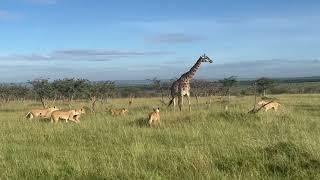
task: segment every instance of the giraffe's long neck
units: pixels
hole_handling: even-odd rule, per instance
[[[197,61],[191,69],[186,73],[186,78],[187,76],[188,80],[191,80],[192,79],[199,68],[201,64],[201,59],[198,59]]]

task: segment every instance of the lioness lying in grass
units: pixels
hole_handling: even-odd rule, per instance
[[[274,109],[272,110],[277,111],[279,107],[280,106],[281,106],[278,102],[274,102],[268,103],[270,102],[264,101],[263,100],[259,102],[258,105],[260,106],[264,106],[263,108],[265,109],[265,113],[266,112],[271,109]]]

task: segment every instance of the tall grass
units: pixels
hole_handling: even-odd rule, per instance
[[[283,95],[277,97],[283,105],[278,112],[260,112],[256,114],[246,114],[253,106],[253,97],[233,97],[227,113],[217,100],[209,107],[205,104],[206,99],[202,98],[199,105],[193,100],[191,113],[187,112],[187,105],[182,113],[172,112],[171,108],[165,108],[157,98],[149,99],[135,99],[128,115],[124,117],[113,117],[105,111],[105,107],[127,107],[127,99],[114,99],[107,105],[98,104],[96,114],[86,114],[78,124],[61,122],[57,124],[52,124],[44,120],[35,120],[29,121],[24,118],[25,114],[32,108],[41,107],[41,103],[31,102],[12,102],[0,108],[0,179],[131,179],[271,179],[300,179],[305,178],[320,179],[320,95]],[[146,124],[147,113],[159,105],[161,112],[161,126],[157,128],[149,128]],[[88,106],[89,102],[75,102],[74,107]],[[58,102],[57,106],[67,109],[68,105]]]

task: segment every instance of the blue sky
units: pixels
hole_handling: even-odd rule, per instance
[[[1,74],[0,81],[18,82],[30,80],[36,78],[49,78],[78,77],[97,80],[145,79],[154,77],[163,78],[172,78],[177,77],[191,67],[200,54],[205,53],[215,61],[211,64],[203,64],[196,78],[221,78],[233,75],[244,78],[249,78],[263,76],[276,77],[312,76],[319,75],[320,63],[320,23],[320,1],[281,0],[252,1],[246,0],[241,1],[229,0],[224,1],[206,0],[199,1],[191,0],[186,1],[178,0],[173,1],[167,0],[137,0],[133,1],[125,0],[112,1],[90,0],[0,0],[0,70]]]

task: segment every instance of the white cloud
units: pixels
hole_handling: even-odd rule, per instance
[[[129,51],[119,50],[97,49],[66,49],[64,50],[58,50],[45,54],[36,53],[32,54],[16,54],[4,56],[0,56],[0,61],[12,60],[33,61],[45,60],[48,61],[74,60],[79,61],[109,61],[124,58],[144,57],[151,56],[158,56],[171,55],[175,52],[159,51]]]

